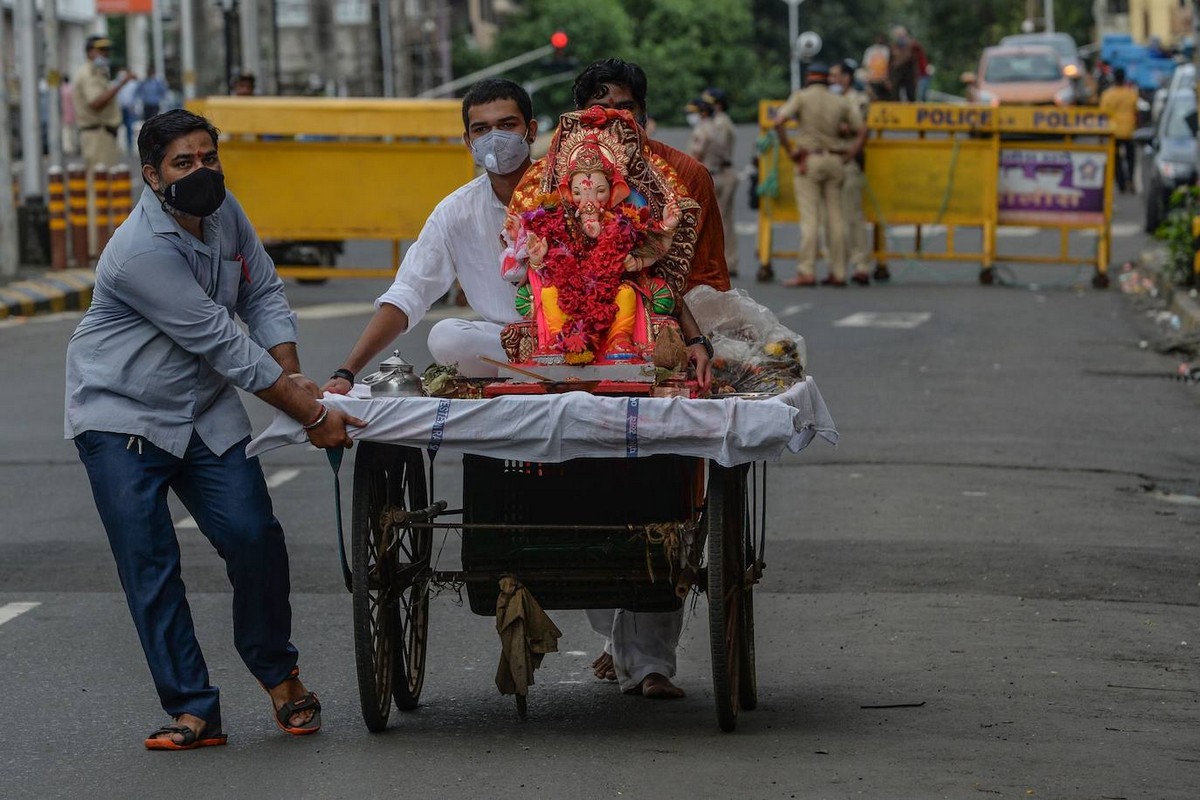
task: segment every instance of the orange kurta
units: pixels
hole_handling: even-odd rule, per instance
[[[687,290],[699,285],[708,285],[720,291],[729,291],[730,281],[725,256],[724,233],[712,177],[706,168],[689,155],[656,140],[648,140],[649,149],[672,167],[687,188],[690,195],[700,206],[700,217],[694,255]]]

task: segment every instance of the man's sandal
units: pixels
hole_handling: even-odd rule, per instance
[[[315,693],[310,691],[298,700],[286,702],[274,711],[274,719],[279,729],[293,736],[309,735],[318,732],[321,727],[321,704]],[[314,713],[308,722],[300,726],[289,725],[289,721],[295,714],[310,710]],[[299,674],[299,667],[294,667],[286,680],[298,679]],[[273,706],[274,699],[270,698]],[[269,692],[264,684],[263,688]]]
[[[223,734],[219,725],[205,724],[199,733],[181,723],[176,722],[164,725],[149,735],[143,742],[147,750],[168,750],[172,751],[187,750],[211,746],[224,746],[227,742],[227,735]],[[172,737],[177,734],[182,737],[182,742],[176,742]]]

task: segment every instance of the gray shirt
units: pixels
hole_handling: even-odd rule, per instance
[[[297,339],[297,325],[273,264],[236,199],[230,193],[218,211],[203,220],[203,242],[182,229],[147,186],[131,215],[116,231],[100,257],[91,304],[67,347],[65,436],[70,439],[87,430],[137,435],[181,458],[194,430],[214,453],[221,454],[251,433],[249,420],[234,387],[253,393],[273,385],[283,370],[266,350]],[[249,333],[234,321],[235,314],[245,322]]]

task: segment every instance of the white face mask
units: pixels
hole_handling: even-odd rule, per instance
[[[701,118],[698,112],[690,112],[686,114],[686,118],[687,124],[691,127],[696,127],[699,123]]]
[[[836,95],[840,95],[844,93],[845,89],[841,84],[835,84],[830,85],[830,92]]]
[[[472,153],[475,164],[492,174],[505,175],[513,173],[530,157],[530,147],[525,134],[496,130],[491,130],[474,141],[471,146]]]
[[[92,63],[99,69],[108,69],[111,63],[109,58],[101,55],[98,55],[92,59]]]

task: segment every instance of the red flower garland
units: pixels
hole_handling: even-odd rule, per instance
[[[618,213],[603,212],[601,234],[594,240],[583,234],[579,225],[562,206],[548,206],[523,215],[526,226],[549,244],[542,274],[545,284],[558,288],[558,305],[567,319],[554,348],[569,355],[598,351],[615,317],[617,309],[615,298],[624,273],[624,258],[643,241],[651,220],[649,210],[622,206]]]

